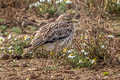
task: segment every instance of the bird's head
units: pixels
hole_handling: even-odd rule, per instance
[[[73,23],[79,23],[79,21],[74,18],[74,15],[66,13],[65,13],[61,15],[57,18],[56,22],[57,21],[69,21]]]
[[[73,24],[75,31],[79,28],[80,21],[76,19],[75,19],[74,15],[65,13],[61,15],[57,18],[56,22],[57,21],[69,22]]]

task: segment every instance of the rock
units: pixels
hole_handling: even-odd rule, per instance
[[[11,57],[9,56],[11,55],[7,54],[2,53],[1,55],[0,53],[0,60],[7,60]]]
[[[23,57],[19,54],[12,54],[11,58],[14,59],[21,59]]]

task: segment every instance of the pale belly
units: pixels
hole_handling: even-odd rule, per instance
[[[72,40],[73,35],[72,37],[72,35],[63,40],[52,43],[49,43],[42,46],[43,49],[50,51],[58,52],[64,49],[65,48],[66,48],[71,44]]]

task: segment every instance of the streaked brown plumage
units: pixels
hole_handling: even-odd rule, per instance
[[[60,51],[64,48],[68,46],[72,41],[74,32],[75,30],[74,25],[71,20],[70,18],[73,18],[68,14],[64,14],[59,17],[58,18],[56,21],[45,25],[45,26],[40,27],[38,31],[36,31],[36,33],[34,37],[34,38],[31,43],[31,47],[29,48],[28,49],[26,53],[25,51],[25,54],[29,53],[29,52],[38,48],[39,47],[40,47],[49,51],[59,52]]]

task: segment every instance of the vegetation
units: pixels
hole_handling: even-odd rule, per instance
[[[85,31],[76,37],[78,37],[78,40],[75,39],[74,43],[78,46],[77,48],[69,49],[66,50],[68,51],[61,52],[61,54],[64,53],[63,55],[66,63],[70,65],[74,68],[83,67],[88,67],[92,66],[92,65],[97,63],[100,59],[103,59],[105,61],[108,57],[109,56],[110,58],[110,54],[108,54],[110,50],[111,39],[114,39],[114,36],[109,34],[107,34],[107,36],[102,32],[97,31],[97,33],[90,33],[89,29],[87,32]],[[1,25],[0,28],[2,34],[6,34],[7,37],[4,37],[0,36],[0,42],[2,45],[1,52],[9,53],[22,54],[24,51],[24,47],[27,46],[30,42],[32,38],[32,36],[24,35],[24,36],[19,34],[22,34],[22,31],[20,27],[12,27],[12,29],[8,29],[12,31],[12,35],[10,31],[10,33],[6,33],[7,31],[7,26]],[[59,15],[65,12],[73,12],[72,7],[70,8],[67,7],[69,6],[73,6],[71,5],[75,4],[75,1],[65,0],[58,0],[54,1],[48,0],[49,1],[41,0],[30,4],[29,3],[29,8],[32,10],[36,9],[35,10],[35,12],[40,15],[43,16],[48,13],[50,15]],[[115,14],[119,12],[119,8],[120,4],[119,0],[105,0],[103,6],[104,4],[103,10],[105,10],[105,12],[110,12],[108,13],[112,14],[110,13]],[[89,11],[90,10],[94,7],[99,8],[100,6],[96,6],[95,2],[92,0],[89,0],[85,2],[88,7]],[[5,20],[1,18],[0,17],[0,22],[5,22]],[[5,45],[3,45],[5,41],[7,41],[9,42]],[[18,34],[20,36],[22,36],[17,38]],[[100,1],[101,3],[100,5],[102,4],[103,1]],[[30,28],[32,29],[36,28],[34,27]],[[76,8],[78,6],[77,4]],[[51,55],[53,55],[52,53]],[[97,2],[96,0],[95,1]]]
[[[50,52],[43,50],[39,49],[33,52],[32,53],[36,54],[38,58],[39,56],[41,61],[37,62],[33,62],[34,65],[34,63],[38,63],[42,62],[41,57],[43,58],[42,68],[39,70],[38,65],[37,68],[32,70],[35,71],[44,71],[43,74],[48,74],[44,72],[53,72],[61,70],[61,67],[59,70],[59,66],[64,65],[65,69],[66,70],[71,70],[82,69],[87,68],[85,69],[92,68],[96,68],[100,67],[100,69],[106,65],[110,67],[110,69],[114,66],[118,65],[115,69],[114,67],[112,72],[116,71],[119,65],[120,61],[120,26],[119,22],[120,12],[120,0],[26,0],[9,0],[1,0],[0,3],[0,60],[1,58],[1,54],[17,55],[22,55],[26,50],[34,36],[34,32],[39,29],[38,28],[47,23],[54,22],[58,16],[64,13],[68,13],[72,14],[74,18],[80,21],[80,24],[78,25],[79,29],[76,31],[74,39],[72,43],[69,47],[58,53]],[[107,78],[111,76],[111,73],[107,69],[105,70],[101,70],[101,74],[104,80],[109,80],[114,79],[112,78]],[[21,72],[21,66],[26,66],[30,68],[31,64],[25,64],[19,66]],[[18,67],[18,63],[13,60],[14,66]],[[44,62],[47,60],[51,60],[52,57],[53,62]],[[36,57],[36,56],[32,55],[33,59],[35,60],[34,57]],[[30,78],[26,78],[26,80],[31,80]],[[88,78],[90,79],[94,79],[94,77],[92,78]],[[96,72],[92,75],[97,74]],[[116,72],[114,73],[116,77]],[[34,67],[37,65],[31,66]],[[58,74],[57,74],[58,77],[60,75]],[[19,5],[23,5],[22,7]],[[42,56],[44,55],[44,59]],[[72,72],[71,73],[68,72],[70,75]],[[30,61],[27,62],[31,63]],[[95,70],[98,71],[98,69]],[[67,73],[67,71],[66,72],[63,73]],[[38,74],[41,75],[41,73]],[[22,63],[24,62],[19,62]],[[53,64],[51,65],[48,64]],[[30,72],[25,72],[28,73]]]
[[[119,66],[120,62],[120,26],[119,22],[120,12],[120,0],[1,0],[0,3],[0,59],[4,59],[0,61],[0,67],[1,65],[0,72],[0,79],[5,80],[19,79],[22,80],[65,80],[90,80],[88,79],[95,80],[119,80],[120,78],[120,72],[119,74],[120,68]],[[22,55],[30,45],[30,43],[34,36],[34,32],[38,30],[38,28],[46,24],[47,23],[54,22],[59,15],[64,14],[62,13],[67,13],[72,14],[74,18],[80,21],[79,27],[75,34],[75,35],[74,39],[72,43],[69,47],[58,53],[50,52],[40,49],[37,50],[31,53],[36,54],[36,56],[32,54],[32,59],[28,59],[14,58],[12,57],[20,57],[17,55]],[[11,58],[13,58],[12,60],[7,60]],[[34,58],[38,56],[38,59]],[[21,60],[16,60],[16,59],[20,59]],[[15,73],[18,72],[17,74]],[[45,77],[44,79],[42,78]]]

